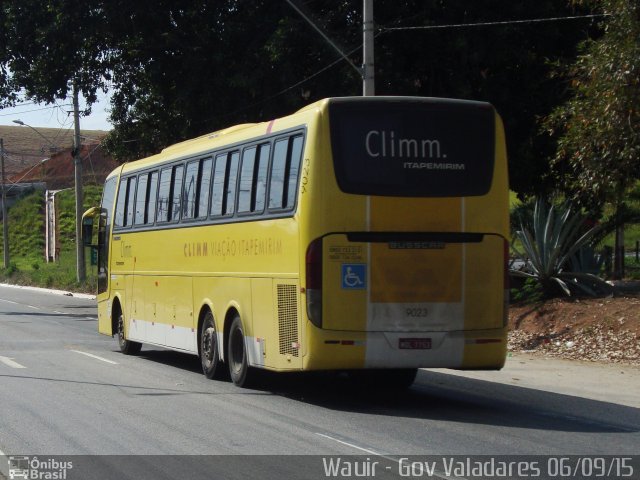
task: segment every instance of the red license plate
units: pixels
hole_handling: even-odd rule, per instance
[[[432,343],[431,338],[399,338],[399,349],[432,349]]]

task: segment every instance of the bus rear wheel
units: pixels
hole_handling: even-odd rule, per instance
[[[117,331],[119,347],[122,353],[129,355],[134,355],[139,353],[141,349],[142,344],[140,343],[131,341],[126,339],[124,329],[124,317],[122,313],[119,313],[118,318]]]
[[[255,374],[248,364],[247,353],[245,343],[245,335],[240,317],[236,315],[233,320],[230,328],[228,340],[228,362],[230,377],[234,384],[239,387],[249,387],[252,383]]]
[[[212,313],[208,312],[205,316],[202,324],[200,336],[200,356],[203,373],[209,379],[219,378],[221,375],[221,363],[219,357],[218,343],[214,320]]]

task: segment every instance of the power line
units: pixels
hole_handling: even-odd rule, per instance
[[[422,30],[435,29],[458,28],[509,25],[516,24],[539,23],[557,21],[598,18],[611,16],[609,14],[594,14],[590,15],[557,17],[533,19],[502,21],[475,23],[425,26],[407,27],[380,27],[375,37],[377,37],[386,32],[406,30]],[[261,100],[247,105],[225,115],[227,117],[270,101],[309,81],[344,60],[344,58],[340,57],[334,61],[312,74],[284,89]],[[348,56],[363,48],[361,44],[345,54]],[[399,23],[399,20],[393,23]]]
[[[349,57],[347,53],[346,55],[341,48],[326,34],[324,32],[318,25],[312,21],[310,17],[304,12],[291,0],[285,0],[294,10],[306,20],[317,33],[321,35],[324,40],[339,53],[346,62],[351,66],[361,75],[363,74],[362,69],[354,64]]]
[[[557,17],[502,21],[471,23],[460,24],[438,25],[433,25],[406,27],[381,27],[380,31],[384,32],[395,31],[420,30],[447,29],[475,27],[496,26],[524,24],[531,24],[549,22],[584,19],[591,19],[611,16],[611,14],[592,14],[588,15]]]
[[[278,92],[256,102],[252,103],[226,114],[223,118],[231,116],[235,114],[270,101],[288,92],[312,79],[341,62],[344,61],[344,57],[338,57],[337,59],[314,73]],[[359,45],[346,53],[345,55],[349,56],[362,49],[362,45]],[[384,33],[383,31],[379,31],[374,37],[376,38]]]
[[[53,105],[55,106],[50,106],[36,109],[20,111],[19,112],[15,112],[0,114],[0,116],[12,116],[19,115],[24,113],[28,113],[46,110],[61,108],[64,105]]]
[[[312,74],[282,90],[267,97],[239,108],[233,111],[229,112],[222,116],[213,117],[200,121],[203,123],[214,118],[226,118],[254,107],[268,102],[286,93],[303,84],[341,62],[344,61],[344,57],[340,57],[331,63]],[[359,46],[354,49],[346,53],[346,55],[351,55],[363,47]]]
[[[224,116],[230,116],[253,107],[260,105],[280,96],[301,85],[324,72],[344,60],[344,58],[340,57],[331,63],[316,72],[305,78],[282,90],[263,99],[240,108],[230,113]],[[363,47],[359,46],[345,55],[350,55]]]

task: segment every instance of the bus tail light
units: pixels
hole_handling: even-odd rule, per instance
[[[308,247],[306,253],[306,286],[307,314],[311,322],[319,328],[322,328],[322,237],[311,242]]]

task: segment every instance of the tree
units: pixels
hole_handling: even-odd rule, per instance
[[[111,115],[115,128],[106,146],[121,159],[135,159],[172,143],[239,123],[267,120],[293,111],[313,101],[328,96],[361,95],[361,78],[285,1],[253,0],[143,0],[49,0],[3,0],[0,9],[0,92],[6,104],[16,100],[12,95],[22,87],[36,100],[49,101],[66,96],[69,79],[81,77],[81,89],[90,104],[97,89],[109,87],[113,92]],[[542,179],[548,179],[552,143],[539,132],[538,119],[547,115],[563,96],[563,81],[549,77],[550,62],[573,61],[578,41],[586,37],[591,27],[588,20],[422,30],[389,30],[384,28],[478,23],[566,16],[587,11],[588,7],[570,6],[556,0],[517,3],[510,0],[375,0],[377,94],[452,97],[493,102],[506,125],[512,189],[527,195],[549,187]],[[298,5],[305,5],[314,21],[349,54],[356,65],[361,63],[361,0],[317,0],[309,3],[296,0]]]
[[[0,6],[0,91],[0,107],[15,104],[20,90],[25,90],[27,97],[37,102],[51,103],[58,99],[66,97],[74,81],[90,106],[96,99],[96,93],[99,88],[105,89],[110,76],[110,68],[114,53],[108,49],[107,30],[98,3],[75,0],[56,0],[45,2],[34,0],[4,0]]]
[[[603,23],[601,37],[584,43],[579,57],[568,73],[574,97],[556,109],[547,124],[551,133],[559,134],[557,153],[553,165],[566,194],[592,210],[600,210],[607,201],[614,206],[617,220],[615,273],[618,278],[622,274],[624,262],[623,218],[627,213],[626,195],[640,178],[640,6],[636,0],[601,0],[602,13],[607,15]]]
[[[312,101],[328,96],[360,95],[362,81],[347,63],[339,61],[331,69],[320,70],[340,58],[286,2],[254,1],[249,9],[246,2],[222,2],[222,6],[198,10],[198,14],[187,14],[199,2],[182,3],[184,13],[167,15],[165,2],[150,10],[129,4],[122,16],[137,24],[120,43],[124,56],[114,75],[116,98],[113,109],[117,137],[112,135],[112,147],[127,147],[121,154],[133,158],[147,151],[155,151],[167,143],[246,121],[263,121],[295,110]],[[381,28],[487,22],[532,18],[560,17],[586,11],[552,0],[527,3],[498,0],[443,2],[439,0],[378,0],[375,5],[376,35],[376,86],[379,95],[414,95],[452,97],[491,101],[505,119],[510,156],[512,187],[522,193],[533,193],[544,186],[540,179],[548,175],[548,158],[553,154],[551,141],[539,133],[538,119],[548,114],[563,95],[562,81],[549,78],[550,61],[574,60],[576,42],[586,37],[591,25],[585,20],[437,30],[388,31]],[[308,3],[308,15],[348,52],[355,64],[361,63],[361,1],[323,0]]]

